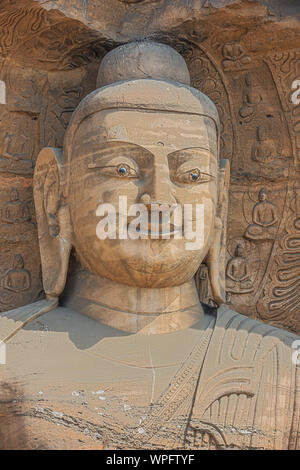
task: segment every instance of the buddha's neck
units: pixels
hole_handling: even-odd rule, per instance
[[[180,286],[161,288],[140,288],[117,283],[108,279],[93,275],[85,270],[75,275],[69,284],[63,301],[64,305],[71,308],[108,326],[124,331],[133,333],[140,332],[144,334],[157,334],[175,331],[190,327],[201,320],[203,312],[198,296],[194,280]]]

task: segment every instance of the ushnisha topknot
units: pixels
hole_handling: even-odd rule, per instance
[[[74,137],[78,128],[83,120],[98,112],[106,110],[133,110],[181,113],[202,116],[211,119],[215,124],[218,142],[220,125],[217,108],[209,98],[198,90],[190,86],[190,76],[184,59],[172,47],[162,44],[142,41],[123,45],[108,53],[104,58],[99,68],[97,83],[100,87],[85,97],[74,112],[65,135],[64,144],[65,190],[67,195],[69,183],[70,162]],[[141,58],[143,54],[147,59],[147,65]]]
[[[143,41],[126,44],[118,47],[106,54],[101,63],[99,68],[97,80],[97,88],[99,88],[119,81],[150,78],[178,82],[186,85],[190,85],[190,75],[184,59],[176,50],[167,45],[155,42]]]

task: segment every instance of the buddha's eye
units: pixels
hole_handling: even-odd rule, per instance
[[[200,180],[202,175],[200,171],[197,169],[195,169],[191,171],[189,176],[190,176],[191,183],[192,182],[196,182]]]
[[[203,183],[208,182],[215,177],[207,173],[202,172],[199,168],[195,168],[190,170],[182,172],[178,172],[175,176],[175,180],[180,183],[188,184]]]
[[[120,176],[124,176],[128,173],[128,169],[127,166],[123,165],[120,165],[117,169],[118,173]]]
[[[138,176],[138,171],[132,166],[127,163],[124,163],[114,164],[102,166],[100,162],[100,164],[96,163],[92,163],[88,164],[88,168],[93,169],[99,169],[101,173],[105,175],[123,178],[137,178]]]
[[[128,177],[137,176],[136,171],[135,169],[131,168],[128,164],[122,163],[116,167],[116,171],[119,177]]]

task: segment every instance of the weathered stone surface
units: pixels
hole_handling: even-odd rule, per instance
[[[0,175],[3,182],[1,196],[0,254],[3,260],[1,265],[3,281],[12,267],[14,254],[21,254],[31,279],[30,287],[16,298],[14,306],[34,300],[40,295],[38,249],[32,200],[32,177],[35,160],[40,149],[46,145],[61,146],[71,114],[81,99],[95,87],[98,65],[105,53],[117,45],[134,39],[149,38],[172,45],[186,59],[192,80],[192,85],[206,93],[216,104],[222,121],[221,156],[230,159],[231,169],[227,256],[228,270],[228,300],[237,311],[299,333],[300,329],[299,308],[299,259],[300,255],[299,186],[300,140],[299,105],[291,101],[293,81],[300,79],[300,9],[296,1],[196,0],[188,2],[181,0],[132,1],[126,0],[97,1],[87,0],[58,1],[5,0],[1,2],[0,25],[0,78],[6,85],[6,104],[0,104]],[[266,188],[269,213],[264,215],[258,200],[262,188]],[[19,193],[17,204],[11,205],[10,194],[15,187]],[[10,213],[31,214],[15,218],[6,216]],[[267,229],[269,214],[274,220],[271,229]],[[235,253],[239,244],[242,254],[236,258]],[[254,218],[261,218],[262,225],[255,224]],[[245,271],[249,279],[240,279]],[[5,305],[0,304],[0,310],[6,310]],[[8,292],[1,286],[3,296]]]
[[[227,288],[227,303],[235,296],[250,296],[256,289],[254,274],[260,269],[259,246],[273,246],[282,219],[283,203],[270,197],[267,184],[243,202],[251,206],[251,218],[244,227],[237,221],[227,228],[230,159],[221,158],[219,140],[221,124],[217,107],[204,93],[190,86],[185,63],[173,48],[144,40],[115,48],[99,68],[105,85],[86,96],[74,112],[64,138],[63,149],[46,147],[38,154],[34,174],[34,199],[41,257],[43,284],[47,299],[0,314],[0,346],[5,343],[9,360],[2,373],[5,407],[2,422],[7,423],[6,448],[11,447],[14,435],[17,448],[72,448],[145,449],[299,449],[299,369],[293,344],[298,344],[299,337],[239,314],[224,304]],[[259,163],[275,159],[277,145],[259,124],[256,128],[257,139],[251,144],[251,159]],[[30,288],[30,273],[24,266],[23,258],[18,254],[3,283],[4,287],[22,292]],[[11,189],[10,201],[4,207],[5,222],[29,223],[29,208],[16,189]],[[239,113],[248,123],[262,106],[262,95],[252,88],[252,79],[248,71],[245,76],[246,91]],[[251,60],[239,44],[228,44],[223,49],[223,65],[227,72],[248,66]],[[186,203],[204,211],[204,219],[198,214],[186,215]],[[251,179],[235,167],[233,177],[242,182]],[[227,230],[243,230],[242,236],[227,240]],[[76,266],[68,273],[71,250],[76,256]],[[52,425],[61,425],[66,432],[55,435]],[[182,208],[178,218],[173,213],[174,203]],[[120,206],[120,196],[126,199],[126,208]],[[150,64],[143,64],[140,54],[148,58]],[[282,180],[276,174],[279,192]],[[101,227],[113,236],[103,236]],[[199,296],[209,305],[201,304]]]

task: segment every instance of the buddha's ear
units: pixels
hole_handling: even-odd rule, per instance
[[[218,187],[218,198],[214,237],[212,244],[206,258],[206,263],[208,267],[212,293],[215,302],[219,305],[226,302],[225,295],[225,279],[226,257],[226,238],[227,224],[228,202],[230,175],[230,167],[229,160],[221,159],[219,164]]]
[[[34,200],[35,204],[39,243],[41,258],[43,281],[44,289],[47,297],[58,297],[64,289],[68,268],[71,245],[72,232],[68,205],[65,201],[62,194],[63,171],[62,158],[62,149],[50,148],[45,148],[39,153],[36,164],[34,175]]]

